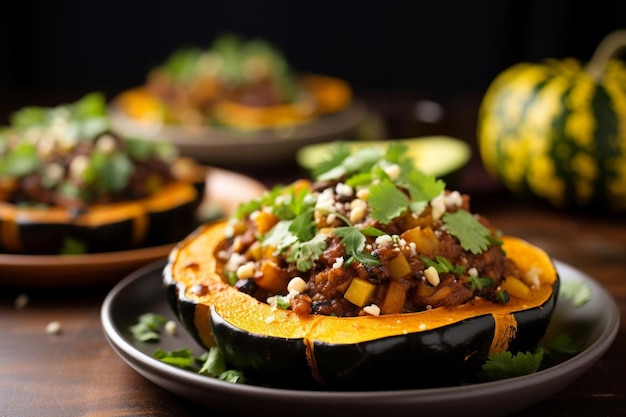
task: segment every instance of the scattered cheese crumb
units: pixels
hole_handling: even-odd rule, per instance
[[[395,180],[399,177],[400,173],[400,168],[397,164],[393,164],[384,168],[385,173],[389,176],[391,180]]]
[[[428,282],[434,287],[435,287],[440,284],[440,279],[439,275],[437,271],[433,266],[429,266],[425,271],[424,269],[424,274]]]
[[[61,325],[59,321],[53,321],[49,323],[48,323],[45,330],[47,334],[59,334],[61,331]]]
[[[368,314],[374,316],[379,316],[380,314],[380,308],[375,304],[371,304],[371,305],[363,307],[363,311]]]
[[[29,299],[28,295],[24,294],[19,294],[16,298],[14,302],[14,307],[17,309],[21,309],[27,306]]]
[[[290,294],[294,293],[295,294],[299,294],[305,291],[307,287],[307,283],[300,277],[293,277],[289,282],[287,286],[287,289],[289,293]]]
[[[332,266],[334,268],[340,268],[342,267],[344,262],[344,258],[342,257],[337,257],[335,260],[335,261]]]
[[[352,187],[346,184],[342,183],[338,183],[336,186],[336,193],[339,195],[343,196],[350,197],[353,195],[354,191]]]
[[[432,209],[431,211],[432,219],[437,220],[445,213],[446,209],[444,193],[443,192],[431,200],[430,204]]]
[[[176,322],[175,322],[172,320],[168,320],[165,325],[164,328],[167,334],[172,335],[172,336],[176,334],[176,329],[177,327]]]

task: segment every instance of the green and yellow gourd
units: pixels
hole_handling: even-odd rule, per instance
[[[620,211],[626,210],[626,65],[613,57],[621,47],[626,46],[626,31],[617,31],[605,38],[586,67],[575,59],[547,60],[542,63],[520,63],[504,71],[490,85],[484,97],[479,113],[477,134],[480,153],[486,170],[517,195],[538,197],[559,208],[571,207],[605,209]]]

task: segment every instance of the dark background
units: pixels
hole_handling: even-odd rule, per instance
[[[110,97],[123,89],[142,83],[148,70],[163,61],[171,51],[183,45],[208,46],[216,35],[228,30],[250,37],[262,37],[275,44],[288,58],[294,68],[342,77],[352,84],[357,94],[381,91],[426,91],[442,93],[483,93],[491,80],[501,71],[519,61],[536,61],[549,57],[575,57],[586,62],[602,38],[615,29],[626,28],[626,1],[608,0],[582,1],[550,0],[405,1],[271,1],[233,0],[211,1],[114,0],[104,1],[67,0],[4,2],[0,6],[0,116],[27,104],[53,104],[57,101],[73,100],[87,92],[98,90]]]

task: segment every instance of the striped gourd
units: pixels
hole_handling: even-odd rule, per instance
[[[589,64],[585,68],[576,59],[548,60],[541,63],[520,63],[504,71],[490,85],[483,99],[478,118],[478,146],[485,168],[517,195],[538,197],[558,207],[583,207],[623,211],[626,207],[626,64],[612,57],[619,46],[626,45],[626,32],[622,31],[608,36],[601,44]]]

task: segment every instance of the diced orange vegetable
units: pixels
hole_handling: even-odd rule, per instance
[[[527,299],[530,293],[530,288],[523,282],[519,279],[514,277],[507,277],[505,281],[500,285],[501,289],[505,290],[512,296],[519,299]]]
[[[260,260],[261,259],[263,254],[263,250],[261,242],[257,240],[247,249],[247,255],[249,255],[252,259],[256,260]]]
[[[400,253],[399,255],[389,261],[389,270],[391,278],[396,280],[404,277],[410,274],[412,270],[404,254]]]
[[[344,294],[344,298],[351,302],[351,303],[361,307],[365,306],[373,294],[376,287],[376,285],[365,280],[360,278],[354,278],[351,282],[348,288]]]
[[[403,280],[392,280],[389,284],[381,310],[381,314],[389,314],[400,313],[405,303],[407,294],[408,286],[408,282]]]
[[[416,249],[417,253],[430,258],[434,257],[437,253],[439,245],[439,240],[430,227],[422,228],[418,226],[404,232],[399,236],[406,241],[414,244]]]
[[[272,213],[261,211],[255,216],[254,220],[257,226],[258,233],[266,233],[280,220],[277,216]]]
[[[262,262],[260,269],[260,274],[254,278],[257,285],[262,288],[275,293],[283,293],[287,292],[286,290],[288,282],[288,275],[287,271],[281,268],[274,262],[270,260],[266,260]]]

